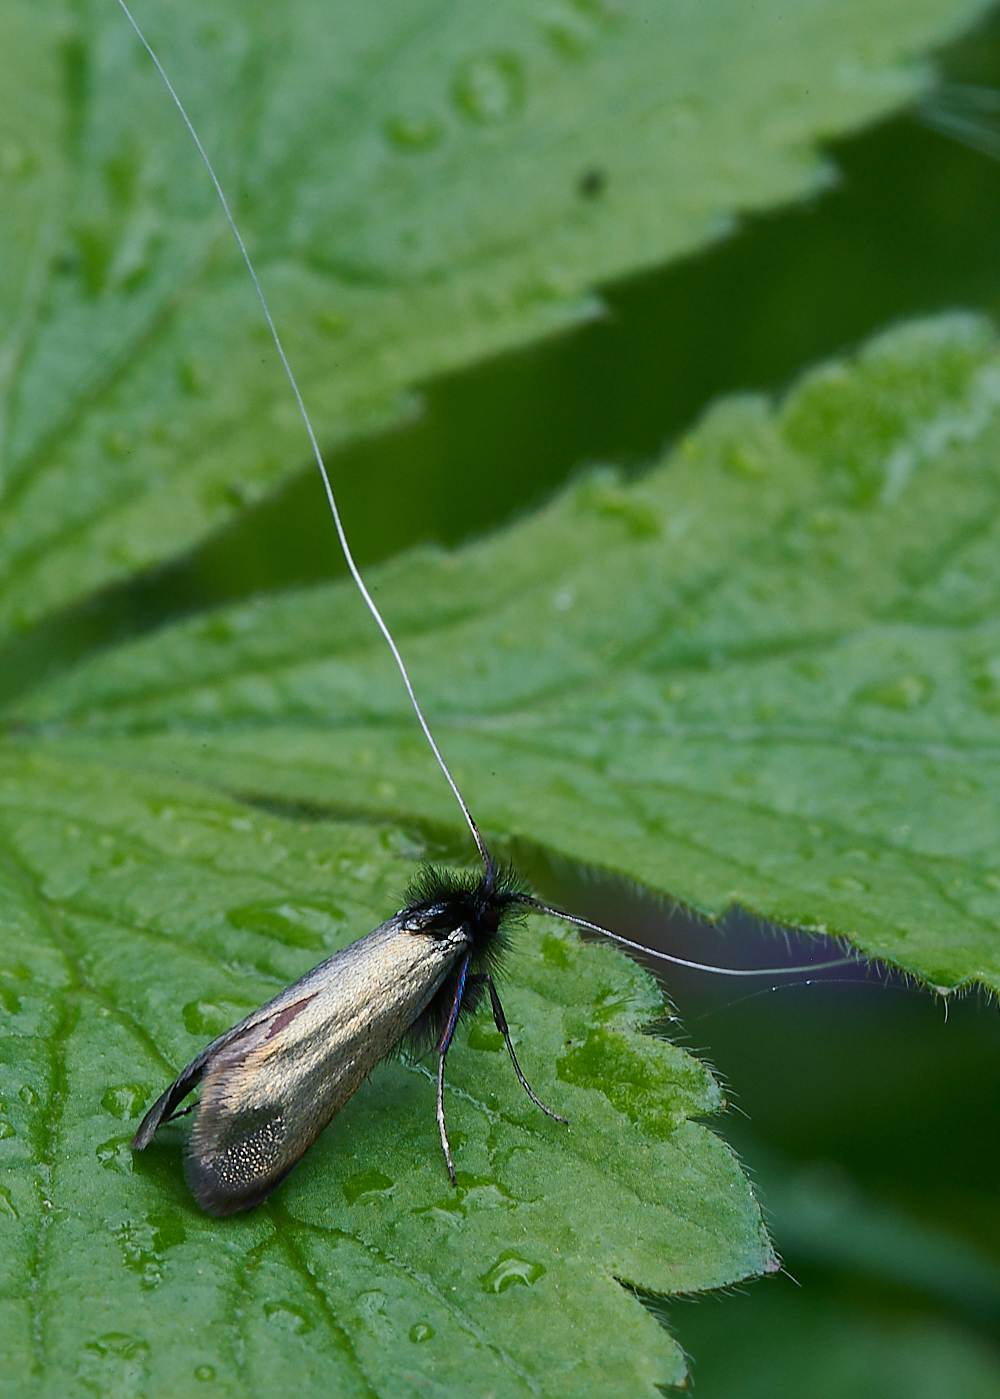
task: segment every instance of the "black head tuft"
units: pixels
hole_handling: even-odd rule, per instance
[[[457,870],[448,867],[425,865],[415,875],[406,889],[407,913],[428,913],[440,910],[440,926],[465,926],[472,938],[473,948],[461,1009],[463,1013],[475,1012],[483,991],[483,984],[477,977],[497,970],[509,945],[510,933],[525,918],[523,899],[529,890],[511,866],[491,863],[482,871]],[[456,977],[448,977],[408,1035],[410,1047],[419,1055],[437,1043],[448,1019],[457,989]]]

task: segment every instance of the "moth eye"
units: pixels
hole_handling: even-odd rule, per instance
[[[404,931],[426,935],[444,940],[462,925],[462,919],[451,909],[445,906],[437,906],[430,909],[412,913],[403,924]]]
[[[487,931],[494,934],[498,929],[500,924],[500,913],[496,908],[488,907],[481,915],[479,921],[482,927]]]

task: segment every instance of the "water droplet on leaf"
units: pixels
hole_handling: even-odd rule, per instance
[[[504,52],[477,56],[469,60],[456,71],[452,85],[452,98],[459,111],[477,124],[488,125],[507,119],[520,110],[524,103],[526,86],[521,64],[515,56]]]
[[[543,1265],[523,1259],[511,1252],[501,1256],[488,1272],[479,1278],[484,1292],[495,1294],[500,1294],[513,1284],[531,1286],[545,1274],[546,1270]]]
[[[377,1169],[369,1169],[352,1176],[342,1184],[343,1192],[349,1204],[353,1205],[366,1197],[377,1197],[394,1188],[395,1182]]]
[[[859,701],[906,711],[916,709],[925,702],[931,692],[932,684],[927,678],[910,673],[900,675],[861,689],[856,692],[854,698]]]
[[[130,1145],[131,1137],[117,1137],[105,1141],[96,1148],[95,1154],[103,1169],[112,1171],[122,1175],[131,1175],[133,1167],[133,1160]]]
[[[102,1097],[101,1102],[103,1109],[120,1120],[137,1117],[141,1115],[147,1103],[149,1090],[143,1085],[129,1084],[108,1087]]]
[[[470,1049],[485,1052],[498,1052],[504,1045],[503,1037],[500,1033],[486,1028],[478,1022],[473,1022],[468,1035],[467,1044]]]
[[[268,1320],[283,1326],[297,1334],[304,1334],[314,1329],[314,1322],[304,1308],[288,1300],[265,1302],[264,1307],[264,1312]]]
[[[284,902],[277,905],[264,903],[245,906],[228,911],[226,917],[232,927],[270,938],[287,946],[316,951],[325,950],[327,936],[332,935],[344,922],[346,915],[333,903],[315,904],[296,904]]]
[[[430,148],[437,144],[442,135],[442,125],[433,119],[410,116],[394,115],[386,121],[383,128],[387,138],[393,146],[404,152],[419,152]]]
[[[254,1007],[250,1002],[239,1004],[233,1002],[221,1001],[217,1003],[200,1000],[187,1003],[182,1009],[182,1019],[186,1030],[193,1035],[215,1037],[228,1029]]]

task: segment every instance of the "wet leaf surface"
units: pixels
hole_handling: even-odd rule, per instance
[[[595,285],[703,246],[731,228],[734,215],[815,192],[831,175],[815,144],[900,107],[927,88],[929,72],[914,56],[964,29],[984,6],[947,0],[831,0],[801,9],[721,0],[686,11],[645,0],[629,6],[586,0],[549,6],[408,3],[371,8],[306,0],[281,5],[177,2],[136,11],[190,110],[240,220],[323,442],[329,446],[399,421],[417,408],[413,384],[596,315]],[[175,555],[266,494],[304,463],[308,449],[252,290],[188,134],[117,5],[10,2],[0,18],[4,100],[0,211],[4,517],[0,540],[0,636],[8,637],[93,590]]]
[[[393,911],[413,866],[386,829],[282,820],[195,786],[6,750],[0,762],[0,983],[11,991],[0,1008],[0,1331],[8,1394],[176,1395],[204,1381],[207,1393],[399,1394],[401,1385],[463,1395],[607,1395],[610,1375],[638,1394],[685,1375],[683,1353],[623,1283],[662,1293],[715,1287],[775,1266],[760,1212],[734,1154],[694,1118],[718,1109],[722,1091],[697,1059],[640,1029],[665,1013],[656,984],[621,955],[538,918],[519,937],[503,979],[505,1005],[520,1058],[537,1092],[571,1120],[569,1128],[545,1118],[525,1097],[483,1020],[461,1027],[449,1060],[448,1110],[460,1187],[449,1186],[436,1133],[433,1081],[422,1066],[395,1061],[378,1069],[266,1207],[219,1222],[199,1212],[180,1173],[185,1123],[172,1125],[140,1156],[128,1144],[144,1109],[206,1040],[315,963],[317,955],[232,911],[336,904],[341,916],[322,932],[325,952],[347,944]]]
[[[779,922],[834,932],[936,985],[999,984],[1000,654],[997,523],[1000,506],[1000,358],[990,325],[956,315],[912,325],[875,340],[855,359],[815,369],[776,407],[755,396],[724,401],[661,465],[632,485],[599,470],[528,521],[455,554],[417,553],[371,575],[449,760],[481,824],[584,862],[624,873],[714,915],[735,902]],[[49,723],[60,747],[118,764],[187,773],[269,799],[455,823],[452,801],[420,742],[401,687],[358,600],[340,584],[250,604],[176,627],[79,669],[20,709],[25,720]]]

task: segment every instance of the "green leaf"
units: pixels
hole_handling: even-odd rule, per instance
[[[138,11],[190,111],[231,197],[324,444],[333,445],[413,412],[415,382],[595,315],[594,285],[696,248],[731,228],[733,216],[813,192],[831,176],[815,144],[906,104],[928,80],[913,56],[953,36],[985,9],[981,0],[833,0],[791,8],[781,0],[708,0],[687,9],[650,0],[557,0],[549,6],[408,2],[378,6],[298,0],[281,3],[178,2]],[[306,442],[250,286],[195,150],[157,75],[114,1],[9,0],[0,15],[4,131],[0,167],[0,319],[4,404],[4,519],[0,545],[0,635],[27,626],[84,594],[181,551],[273,487],[306,459]]]
[[[516,835],[575,859],[619,871],[714,915],[736,902],[777,922],[833,932],[943,988],[975,981],[1000,989],[1000,624],[1000,355],[990,326],[959,315],[908,326],[874,341],[856,358],[812,371],[776,408],[752,396],[723,401],[663,464],[632,485],[599,470],[527,522],[453,555],[423,552],[371,574],[377,597],[399,641],[435,731],[478,820],[498,835]],[[390,658],[353,591],[341,584],[254,603],[187,623],[83,666],[22,707],[22,722],[52,724],[52,745],[126,767],[180,772],[270,799],[459,824],[452,798],[424,747]]]
[[[266,1207],[220,1222],[200,1213],[183,1185],[179,1146],[187,1129],[168,1127],[141,1156],[127,1146],[145,1108],[206,1040],[317,961],[298,935],[309,928],[327,953],[362,935],[396,907],[420,847],[391,829],[281,819],[193,785],[56,759],[31,745],[7,744],[0,758],[0,1342],[7,1395],[64,1395],[77,1383],[95,1394],[187,1395],[209,1380],[229,1393],[394,1396],[407,1384],[449,1395],[569,1396],[643,1393],[684,1379],[684,1355],[627,1286],[662,1294],[718,1286],[777,1266],[754,1197],[733,1153],[693,1116],[717,1110],[723,1095],[707,1070],[679,1048],[638,1030],[666,1013],[653,979],[617,953],[538,918],[520,935],[503,977],[505,1003],[521,1061],[540,1095],[571,1119],[568,1128],[543,1116],[524,1095],[485,1022],[460,1028],[449,1061],[447,1106],[460,1186],[452,1190],[440,1155],[431,1078],[420,1066],[394,1062],[376,1071]]]

